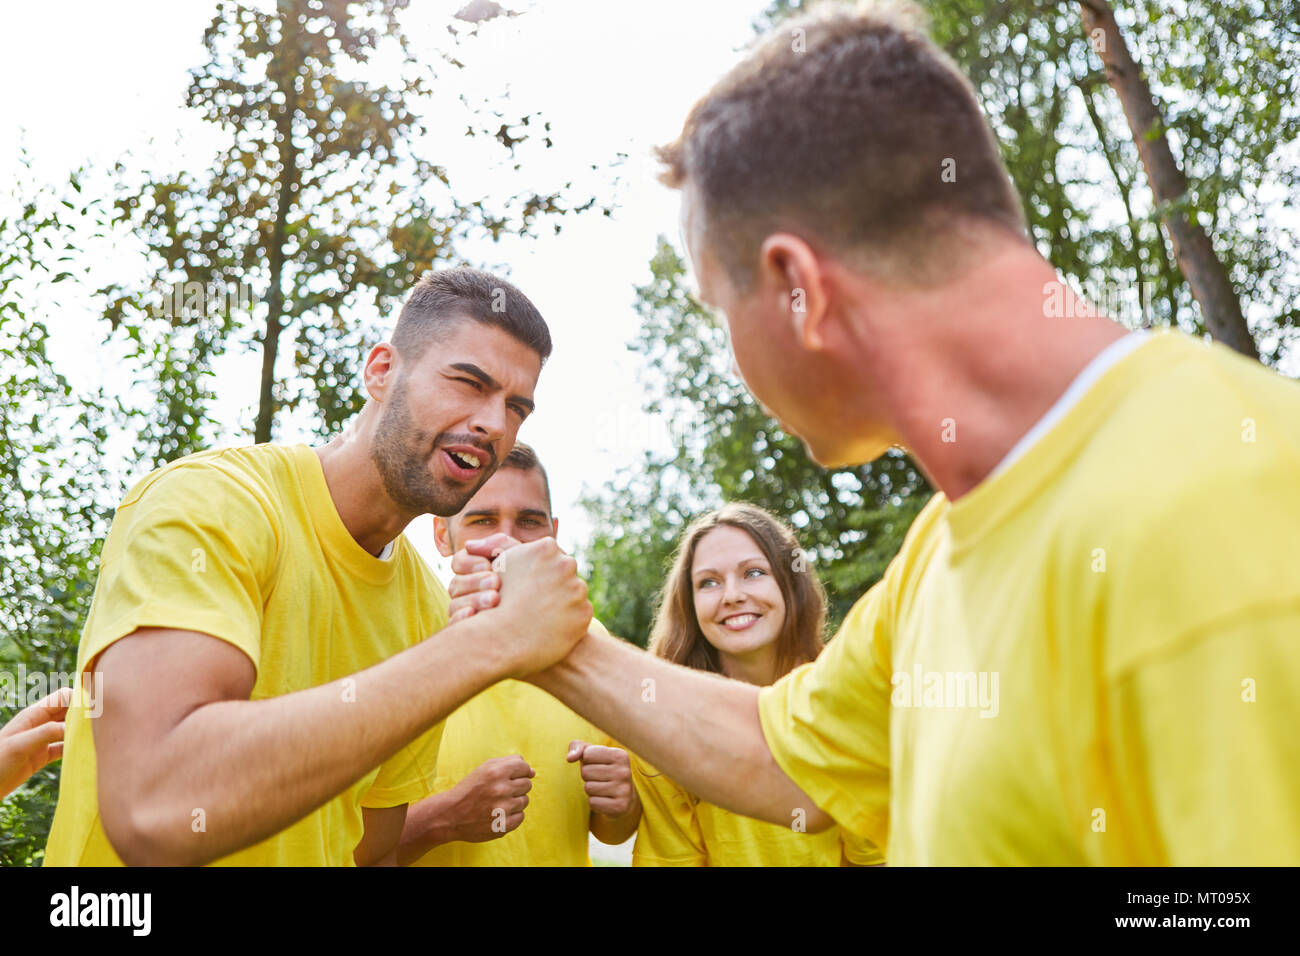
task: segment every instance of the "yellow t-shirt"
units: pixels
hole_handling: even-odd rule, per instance
[[[860,600],[820,658],[760,692],[760,715],[767,742],[784,771],[841,825],[884,844],[890,864],[1300,865],[1300,419],[1300,386],[1226,349],[1167,332],[1156,336],[1119,361],[1023,456],[952,505],[937,494],[918,517],[882,581]]]
[[[411,865],[418,866],[591,866],[588,845],[590,809],[578,761],[565,762],[571,740],[579,740],[603,746],[618,746],[611,738],[545,692],[527,682],[507,679],[487,688],[447,718],[438,757],[434,792],[447,791],[488,759],[518,754],[535,772],[523,821],[516,829],[496,839],[480,843],[458,841],[435,847]],[[592,627],[604,631],[597,621]]]
[[[203,632],[233,644],[250,658],[258,672],[250,699],[261,700],[327,683],[367,668],[415,644],[446,625],[447,592],[403,536],[385,560],[370,555],[351,537],[334,507],[318,457],[310,447],[265,445],[209,451],[183,458],[147,476],[132,488],[119,508],[103,548],[100,574],[78,652],[78,674],[113,642],[141,627],[170,627]],[[437,727],[314,812],[269,839],[217,861],[226,865],[350,865],[363,830],[361,809],[401,806],[431,792],[439,731]],[[107,838],[98,815],[96,760],[91,721],[79,707],[69,710],[59,798],[46,853],[47,865],[121,865]],[[220,826],[220,820],[205,819],[205,827]]]
[[[862,866],[884,864],[884,855],[869,842],[835,826],[816,834],[803,831],[796,819],[787,827],[746,817],[699,800],[649,764],[633,756],[633,775],[643,810],[633,850],[633,867],[670,866],[766,866],[770,867],[839,866],[846,862]]]

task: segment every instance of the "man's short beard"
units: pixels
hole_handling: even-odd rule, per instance
[[[423,432],[415,427],[407,400],[407,384],[404,375],[395,384],[377,425],[371,449],[371,456],[388,494],[402,509],[415,515],[427,513],[447,517],[457,514],[494,470],[486,461],[482,476],[473,487],[463,491],[444,487],[430,474],[429,461],[441,444],[442,434],[427,444]]]

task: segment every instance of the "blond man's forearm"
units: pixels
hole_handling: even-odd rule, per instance
[[[824,829],[833,822],[790,780],[773,759],[762,732],[757,703],[759,688],[717,675],[681,667],[645,653],[617,639],[589,632],[563,662],[528,678],[702,800],[745,815],[785,825],[801,819],[810,832]]]

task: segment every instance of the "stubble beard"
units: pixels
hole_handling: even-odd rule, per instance
[[[414,426],[407,398],[407,386],[404,376],[397,383],[376,427],[371,456],[389,497],[403,509],[413,515],[430,514],[447,517],[458,514],[491,473],[491,468],[485,468],[482,478],[473,487],[463,491],[445,487],[431,475],[429,463],[441,443],[442,435],[427,443],[423,433]]]

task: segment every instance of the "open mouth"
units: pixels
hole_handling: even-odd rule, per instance
[[[487,459],[486,455],[461,448],[455,450],[443,448],[442,452],[449,471],[453,477],[464,480],[476,478],[481,472]]]
[[[761,615],[751,612],[746,612],[740,614],[732,615],[724,619],[721,623],[730,630],[742,630],[747,628],[757,621]]]

